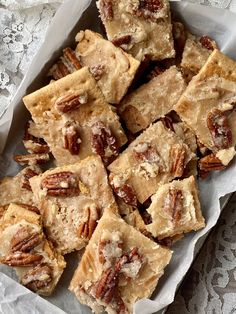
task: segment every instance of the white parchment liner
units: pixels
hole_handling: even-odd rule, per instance
[[[6,113],[0,121],[0,151],[2,155],[0,159],[0,177],[7,175],[14,175],[19,171],[19,167],[12,160],[12,154],[23,152],[21,141],[25,123],[29,116],[21,100],[24,95],[35,90],[41,86],[47,70],[53,59],[59,55],[61,48],[73,43],[74,36],[79,30],[89,28],[101,32],[95,1],[87,0],[67,0],[58,10],[47,33],[44,41],[29,67],[28,71]],[[135,314],[149,314],[161,310],[172,302],[177,288],[191,265],[198,239],[208,232],[216,223],[220,214],[219,198],[236,190],[236,162],[234,161],[231,166],[221,173],[216,173],[200,184],[200,195],[203,213],[207,223],[206,228],[198,232],[189,234],[174,246],[174,255],[151,300],[140,300],[135,306]],[[78,313],[83,314],[91,313],[88,308],[79,304],[74,296],[67,289],[68,285],[78,261],[78,253],[73,253],[66,257],[69,266],[63,275],[54,295],[45,300],[18,284],[8,277],[16,278],[13,271],[4,266],[0,266],[0,313],[35,313]],[[223,52],[236,60],[236,15],[228,11],[182,2],[171,2],[172,10],[188,27],[195,34],[207,34],[215,39]]]

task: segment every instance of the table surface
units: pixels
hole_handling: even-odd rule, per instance
[[[212,231],[187,275],[176,296],[174,301],[168,309],[166,313],[171,314],[178,314],[197,313],[202,314],[209,313],[222,314],[236,313],[236,227],[235,223],[236,219],[236,193],[231,198],[224,210],[217,225]],[[19,1],[15,0],[0,0],[0,119],[11,100],[25,73],[29,63],[37,50],[56,11],[63,0],[23,0]],[[192,2],[201,3],[231,10],[236,12],[236,0],[197,0]]]

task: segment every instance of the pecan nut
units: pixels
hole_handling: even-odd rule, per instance
[[[96,81],[100,80],[105,72],[105,65],[100,64],[98,65],[92,66],[89,68],[90,72],[93,76]]]
[[[163,211],[167,213],[170,217],[171,216],[174,223],[178,222],[181,218],[182,213],[183,209],[183,195],[181,190],[175,189],[169,189],[168,193],[164,201],[163,207]]]
[[[87,207],[85,210],[85,221],[81,222],[79,225],[77,232],[78,237],[85,239],[90,239],[97,225],[97,222],[100,217],[100,212],[97,207],[92,206],[91,207]]]
[[[112,42],[114,45],[120,47],[118,46],[126,45],[130,44],[132,38],[131,35],[123,35],[125,36],[118,37],[113,39]]]
[[[50,150],[49,147],[43,138],[36,137],[31,134],[30,133],[30,121],[28,121],[25,128],[25,135],[24,133],[23,143],[26,149],[29,153],[41,154],[45,153],[49,153]]]
[[[25,169],[23,175],[22,184],[22,188],[26,189],[30,191],[32,191],[29,181],[29,179],[39,174],[39,172],[37,172],[33,169],[29,167]]]
[[[109,180],[114,192],[115,192],[117,196],[121,198],[125,203],[131,206],[136,207],[137,205],[137,198],[135,194],[134,190],[131,185],[129,185],[125,179],[121,176],[120,175],[116,175],[110,174],[109,179]]]
[[[215,109],[208,114],[207,119],[207,124],[209,131],[210,131],[213,142],[217,149],[225,149],[229,148],[232,144],[232,133],[231,129],[229,125],[228,119],[225,112],[220,111],[219,109]]]
[[[221,160],[213,154],[210,154],[200,159],[198,165],[200,170],[206,172],[212,171],[215,170],[222,170],[226,168],[226,166],[222,164]]]
[[[186,151],[183,146],[182,148],[180,145],[175,145],[171,147],[169,156],[170,160],[170,171],[175,177],[179,177],[183,176],[185,167],[186,153]]]
[[[160,119],[164,126],[168,129],[174,132],[175,132],[173,124],[173,121],[170,117],[166,116],[165,117]]]
[[[217,48],[216,43],[209,37],[205,35],[206,36],[202,36],[199,40],[199,41],[203,47],[207,49],[212,51]]]
[[[54,80],[58,80],[70,74],[70,72],[64,63],[61,60],[52,66],[48,73],[48,77],[49,76],[53,77]]]
[[[67,48],[63,49],[63,56],[61,58],[62,61],[65,65],[69,71],[71,73],[72,73],[77,70],[81,69],[82,66],[81,65],[75,53],[70,47],[65,47]]]
[[[142,17],[146,19],[150,19],[155,20],[155,14],[159,12],[163,7],[163,3],[159,0],[139,0],[138,3],[139,3],[137,8],[134,11],[135,15],[139,17]]]
[[[41,243],[43,239],[42,234],[38,233],[31,233],[29,229],[25,227],[21,227],[12,238],[11,241],[11,249],[13,253],[17,252],[18,251],[24,252],[28,252],[32,250]]]
[[[113,8],[112,1],[110,0],[101,0],[100,3],[100,9],[101,19],[104,21],[109,21],[113,19]]]
[[[119,146],[115,136],[112,133],[111,129],[107,126],[101,121],[97,121],[92,125],[91,130],[92,136],[91,143],[93,151],[97,154],[100,155],[104,162],[106,163],[110,162],[111,159],[119,155]]]
[[[30,165],[43,164],[49,161],[50,157],[49,154],[45,153],[47,154],[29,154],[21,155],[19,154],[14,156],[14,160],[21,165]]]
[[[35,214],[40,214],[40,213],[39,209],[35,206],[27,204],[21,203],[17,203],[18,205],[28,210],[37,213]]]
[[[86,104],[88,100],[88,97],[87,93],[82,94],[78,95],[74,94],[67,94],[60,97],[56,100],[55,105],[56,109],[60,112],[63,113],[67,113],[71,111],[76,110],[83,104]]]
[[[79,153],[80,146],[81,140],[79,133],[78,127],[75,121],[67,121],[65,125],[62,130],[62,131],[64,138],[64,148],[68,150],[73,155],[78,155]]]
[[[39,263],[42,260],[43,256],[38,254],[30,253],[26,253],[18,252],[7,256],[6,257],[1,259],[0,262],[9,266],[18,267],[25,267],[32,266]]]
[[[41,181],[41,188],[47,190],[47,195],[50,196],[67,197],[79,195],[80,191],[77,178],[75,174],[71,172],[67,171],[63,171],[65,172],[59,172],[48,175]]]
[[[29,289],[35,292],[37,292],[39,290],[48,286],[52,280],[52,271],[50,267],[48,265],[44,264],[39,264],[41,265],[38,265],[32,269],[29,270],[21,279],[21,283]]]

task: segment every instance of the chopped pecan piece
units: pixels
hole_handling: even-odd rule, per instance
[[[36,137],[29,133],[30,126],[30,122],[29,121],[26,125],[25,132],[23,140],[23,143],[26,149],[29,153],[41,154],[45,153],[49,153],[50,150],[49,147],[45,141],[41,138]]]
[[[97,80],[97,81],[101,79],[101,78],[105,72],[105,65],[99,64],[100,65],[93,66],[92,65],[89,69],[95,80]]]
[[[160,161],[160,157],[156,150],[150,143],[142,142],[135,146],[133,152],[136,159],[141,162],[158,162]]]
[[[149,18],[153,19],[155,18],[155,14],[163,8],[163,3],[159,0],[139,0],[139,4],[137,8],[137,9],[134,10],[135,15],[148,19]]]
[[[217,149],[225,149],[229,148],[232,144],[232,132],[229,125],[228,120],[228,119],[225,113],[217,109],[214,110],[208,114],[207,121],[207,125],[212,137],[213,142]]]
[[[137,205],[137,198],[133,189],[122,177],[123,176],[113,175],[111,174],[109,178],[110,183],[113,189],[113,190],[116,194],[118,196],[127,204],[131,206],[136,207]]]
[[[42,180],[41,184],[41,188],[47,190],[47,195],[49,196],[68,197],[77,195],[81,192],[80,191],[77,178],[75,174],[71,172],[67,171],[63,171],[65,172],[60,172],[51,174],[47,176]]]
[[[183,175],[185,166],[186,152],[184,148],[178,145],[175,145],[171,147],[170,152],[170,170],[172,174],[174,174],[175,177],[180,177]]]
[[[199,40],[202,46],[205,48],[209,50],[213,50],[212,51],[216,48],[217,48],[216,44],[210,37],[206,36],[202,36]]]
[[[45,153],[47,154],[42,153],[44,154],[34,154],[16,155],[14,156],[14,160],[21,165],[30,165],[43,164],[49,161],[50,157],[49,154]]]
[[[175,189],[170,189],[164,201],[163,208],[164,212],[168,213],[172,218],[173,220],[173,222],[178,222],[180,219],[182,214],[183,206],[183,195],[181,190]]]
[[[90,239],[97,225],[97,222],[100,217],[100,210],[98,210],[98,208],[91,206],[92,207],[87,207],[85,210],[84,216],[85,221],[82,221],[79,225],[77,232],[78,237],[85,239]]]
[[[62,130],[62,132],[64,136],[64,148],[68,150],[73,155],[78,155],[79,153],[80,146],[81,140],[79,133],[78,127],[75,121],[67,121],[65,125]]]
[[[131,35],[123,35],[125,36],[118,37],[113,39],[112,42],[115,46],[128,45],[131,41],[132,38]]]
[[[100,3],[100,11],[101,17],[103,21],[108,21],[113,19],[113,8],[112,1],[110,0],[101,0]]]
[[[42,242],[42,234],[37,233],[35,232],[31,233],[30,230],[25,227],[21,227],[12,238],[11,241],[11,249],[13,253],[17,252],[18,251],[24,252],[28,252],[32,250]]]
[[[35,292],[36,292],[41,289],[44,288],[49,285],[49,284],[52,280],[52,271],[50,267],[48,265],[44,264],[39,264],[41,265],[38,265],[32,269],[29,270],[21,279],[21,283],[29,289]]]
[[[226,168],[227,167],[223,165],[220,159],[213,154],[210,154],[200,159],[198,165],[200,170],[206,172],[212,171],[215,170],[222,170]]]
[[[119,153],[119,147],[117,141],[115,137],[112,133],[109,127],[105,125],[102,121],[98,121],[93,124],[91,128],[92,136],[92,148],[94,152],[95,153],[101,156],[101,157],[105,163],[109,162],[112,158],[116,157]]]
[[[71,94],[67,94],[60,97],[56,100],[55,105],[55,106],[59,112],[64,113],[66,113],[77,109],[83,104],[87,103],[88,99],[88,97],[87,93],[86,93],[79,95]]]
[[[173,121],[170,117],[166,116],[165,117],[160,119],[163,124],[166,128],[171,130],[171,131],[175,132],[173,125]]]
[[[7,257],[0,259],[0,262],[9,266],[18,267],[25,267],[32,266],[39,263],[42,260],[43,256],[38,254],[17,252],[15,253],[7,256]]]
[[[39,174],[40,173],[38,173],[34,170],[30,168],[26,168],[23,175],[22,188],[26,189],[30,191],[32,191],[29,181],[29,179]]]

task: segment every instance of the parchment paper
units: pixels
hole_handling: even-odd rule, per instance
[[[54,59],[59,55],[61,48],[73,43],[74,36],[79,30],[89,28],[101,32],[98,16],[94,1],[82,0],[77,1],[67,0],[57,12],[48,31],[44,42],[35,57],[11,104],[4,117],[0,121],[0,152],[3,151],[0,161],[0,177],[7,175],[14,175],[19,171],[19,167],[12,161],[12,155],[24,151],[21,142],[24,126],[29,116],[21,101],[24,95],[35,90],[43,85],[46,71]],[[219,198],[236,190],[236,162],[234,161],[230,167],[220,173],[216,173],[200,183],[200,196],[203,212],[207,225],[204,229],[198,232],[189,234],[174,246],[174,252],[172,260],[153,295],[151,300],[140,300],[135,306],[135,314],[149,314],[161,310],[173,301],[176,289],[185,275],[193,260],[197,241],[211,229],[216,223],[220,214]],[[79,259],[78,253],[74,253],[67,256],[68,267],[61,279],[54,295],[44,300],[18,284],[8,277],[16,279],[13,271],[4,266],[0,266],[0,313],[64,313],[91,313],[87,307],[80,305],[76,299],[67,289],[68,285]],[[208,34],[216,40],[223,52],[236,60],[236,15],[231,12],[203,6],[180,2],[171,3],[172,10],[189,28],[194,34]],[[50,302],[59,307],[58,309],[48,302]],[[78,24],[79,17],[85,11]],[[7,140],[8,129],[10,129],[9,135]],[[6,141],[7,144],[3,152]]]

